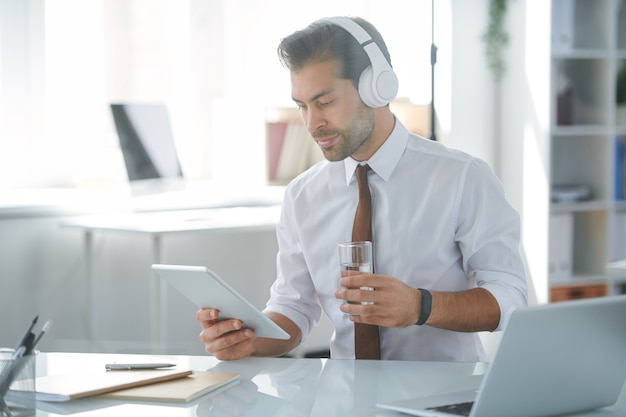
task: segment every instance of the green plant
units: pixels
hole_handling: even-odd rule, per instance
[[[509,36],[504,30],[504,20],[507,9],[507,0],[489,0],[489,20],[486,32],[483,35],[483,40],[487,49],[485,51],[488,65],[491,70],[496,81],[499,81],[506,72],[506,65],[502,56],[503,51],[509,40]]]

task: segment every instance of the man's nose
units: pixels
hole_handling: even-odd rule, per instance
[[[321,128],[325,125],[325,120],[322,116],[321,112],[314,109],[308,109],[306,114],[305,121],[306,127],[308,131],[312,134]]]

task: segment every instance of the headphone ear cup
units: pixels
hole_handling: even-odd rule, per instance
[[[359,80],[358,89],[359,95],[364,104],[368,106],[373,108],[377,107],[381,107],[380,102],[374,94],[373,89],[373,70],[371,65],[363,70],[360,76]]]
[[[390,103],[396,97],[398,89],[398,81],[395,72],[391,71],[383,71],[377,74],[377,79],[374,80],[373,68],[370,64],[360,75],[358,89],[361,100],[369,107],[375,108],[384,106]]]

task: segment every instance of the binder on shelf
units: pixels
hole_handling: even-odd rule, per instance
[[[616,261],[626,259],[626,211],[615,212],[614,218],[614,222],[613,243],[612,247],[613,249],[611,258]]]
[[[617,136],[615,139],[614,155],[615,159],[614,164],[614,197],[616,201],[618,201],[626,199],[626,137]]]
[[[574,48],[575,22],[575,10],[576,2],[571,0],[553,0],[553,11],[552,16],[553,20],[552,33],[552,40],[553,50],[560,52],[569,51]]]
[[[549,230],[549,275],[550,279],[566,279],[571,277],[573,272],[573,238],[574,214],[570,213],[554,213],[550,215]]]

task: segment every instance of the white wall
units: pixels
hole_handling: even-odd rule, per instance
[[[452,72],[450,81],[452,85],[451,107],[452,111],[450,129],[446,139],[446,143],[456,148],[463,150],[484,160],[494,168],[496,157],[494,152],[493,110],[492,108],[494,88],[486,63],[484,49],[481,39],[487,25],[488,0],[475,0],[470,2],[462,0],[452,0]]]
[[[548,302],[548,280],[547,273],[549,197],[550,153],[549,129],[550,125],[550,88],[551,2],[518,1],[510,3],[508,30],[512,36],[506,57],[509,72],[502,85],[502,119],[500,134],[502,143],[500,157],[502,170],[501,177],[512,201],[522,216],[522,229],[523,247],[527,260],[530,276],[537,302]]]
[[[531,295],[531,302],[547,302],[547,238],[549,154],[548,128],[549,124],[550,2],[518,1],[507,3],[506,29],[510,38],[504,57],[508,69],[500,87],[495,84],[487,67],[482,36],[487,26],[488,0],[465,1],[452,0],[453,26],[452,116],[448,144],[480,157],[490,164],[502,182],[508,199],[522,217],[522,251],[527,261]]]

